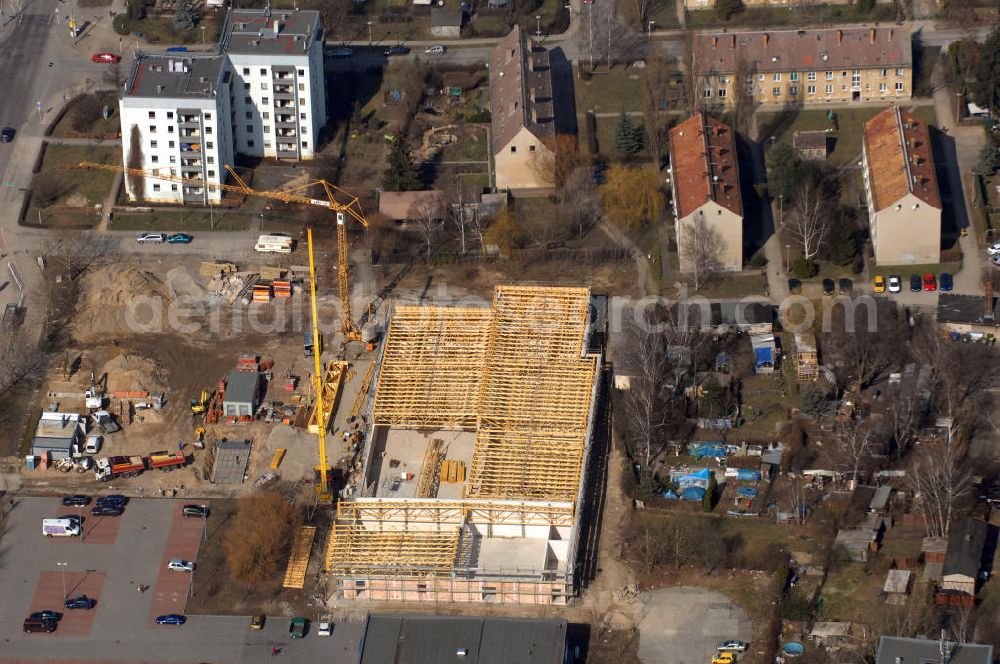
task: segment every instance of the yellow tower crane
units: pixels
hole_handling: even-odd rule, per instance
[[[318,432],[319,464],[320,482],[316,487],[316,492],[320,501],[329,502],[332,498],[329,488],[329,470],[326,454],[326,430],[327,424],[323,399],[323,376],[322,365],[320,356],[322,351],[318,326],[318,318],[314,256],[312,240],[312,228],[307,228],[307,240],[310,276],[310,293],[312,336],[317,345],[313,353],[314,363],[314,377],[316,397],[316,421]],[[338,228],[343,228],[342,224],[338,224]]]
[[[80,162],[79,168],[104,170],[177,183],[186,186],[202,187],[283,201],[287,203],[296,203],[324,207],[336,213],[338,260],[338,282],[341,304],[342,330],[347,340],[356,341],[361,339],[360,329],[353,318],[350,296],[350,283],[347,239],[346,234],[346,216],[350,216],[364,227],[368,227],[359,198],[322,179],[311,180],[299,186],[278,190],[258,190],[251,188],[229,164],[225,166],[236,184],[213,183],[199,178],[186,178],[174,175],[163,174],[158,171],[91,162]],[[312,187],[320,187],[326,196],[326,200],[309,197],[303,192]],[[343,198],[347,203],[337,201],[337,194]],[[314,336],[317,344],[319,337]]]

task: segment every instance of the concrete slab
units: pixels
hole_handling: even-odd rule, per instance
[[[464,461],[467,474],[471,464],[475,443],[475,434],[470,432],[447,430],[423,431],[407,429],[392,429],[380,428],[376,435],[373,461],[367,473],[368,481],[376,483],[376,497],[411,498],[415,496],[417,479],[420,473],[427,447],[436,439],[444,440],[445,459]],[[443,494],[436,497],[460,497],[462,484],[442,484]],[[404,472],[412,474],[413,479],[399,481]]]
[[[643,617],[639,624],[639,657],[643,664],[703,664],[711,660],[718,642],[729,639],[751,641],[752,627],[746,612],[738,605],[722,594],[701,588],[687,587],[671,587],[643,594]]]

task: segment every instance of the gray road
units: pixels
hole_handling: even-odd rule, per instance
[[[332,638],[321,638],[310,632],[303,640],[292,640],[287,636],[288,618],[269,617],[262,632],[250,632],[248,616],[191,616],[183,627],[155,626],[148,623],[153,592],[136,593],[137,583],[156,584],[176,500],[133,499],[122,516],[115,544],[100,544],[68,538],[44,538],[40,530],[40,519],[76,512],[75,508],[62,508],[56,498],[22,498],[13,512],[12,523],[6,535],[0,565],[0,662],[15,657],[88,659],[98,661],[242,662],[247,663],[271,661],[270,647],[279,647],[285,652],[282,661],[324,661],[336,664],[355,664],[362,624],[358,622],[337,623]],[[25,635],[20,626],[29,611],[41,572],[104,572],[105,576],[89,638],[58,633]]]

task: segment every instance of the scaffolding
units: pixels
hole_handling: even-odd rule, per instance
[[[327,548],[326,563],[327,572],[337,575],[448,576],[454,571],[459,544],[461,528],[453,527],[436,532],[422,531],[374,531],[355,524],[333,526]]]
[[[328,429],[332,423],[332,414],[340,388],[341,380],[348,368],[348,363],[339,361],[331,361],[327,364],[322,381],[323,390],[322,399],[324,414],[323,420]],[[316,400],[313,402],[308,421],[308,432],[312,434],[318,433]]]
[[[416,498],[430,498],[437,494],[439,468],[444,457],[444,441],[440,439],[434,439],[427,446],[423,462],[421,466],[415,493]]]
[[[818,379],[819,375],[818,355],[815,335],[808,333],[795,334],[797,378],[800,381],[810,380],[814,381]]]
[[[297,533],[293,545],[283,582],[283,587],[302,589],[304,585],[313,543],[316,532],[316,527],[308,526],[301,526]]]
[[[574,519],[574,504],[570,502],[542,502],[467,500],[428,500],[371,498],[352,501],[341,501],[337,508],[337,523],[356,523],[365,522],[375,528],[390,530],[415,526],[448,529],[464,523],[572,527]]]
[[[375,372],[375,362],[371,362],[363,378],[357,395],[350,411],[350,418],[355,419],[360,415]]]

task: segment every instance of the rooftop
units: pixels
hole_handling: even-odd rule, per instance
[[[670,130],[671,175],[676,198],[675,203],[678,218],[683,218],[694,212],[707,202],[712,201],[738,215],[743,215],[734,132],[729,126],[703,113],[698,113]]]
[[[366,624],[360,664],[436,664],[457,659],[457,653],[462,652],[461,661],[471,664],[563,664],[567,644],[567,624],[565,620],[531,618],[530,619],[428,616],[370,615]]]
[[[881,112],[866,122],[864,126],[864,136],[872,193],[876,210],[881,210],[896,204],[903,197],[911,193],[925,203],[940,210],[942,205],[935,172],[928,127],[925,121],[909,112],[893,107]]]
[[[259,374],[255,371],[250,372],[234,370],[229,373],[224,396],[224,401],[238,403],[251,403],[255,402],[258,392],[260,379]]]
[[[993,657],[993,646],[976,644],[959,644],[949,641],[887,636],[881,636],[876,656],[876,664],[991,664]]]
[[[461,27],[463,23],[463,12],[460,10],[452,10],[436,7],[432,7],[430,17],[430,27]]]
[[[834,70],[850,70],[855,68],[896,67],[910,67],[912,63],[911,37],[908,30],[897,28],[854,28],[846,29],[785,30],[761,32],[701,33],[694,36],[695,71],[700,75],[715,73],[731,73],[741,69],[751,73]]]
[[[526,128],[542,141],[554,134],[554,114],[548,52],[525,34],[516,24],[513,29],[492,51],[489,62],[493,145],[493,152],[497,153],[506,146],[522,128]]]
[[[220,43],[223,49],[230,54],[247,55],[300,55],[308,52],[314,41],[322,38],[319,12],[315,10],[297,10],[233,9],[228,12]]]
[[[172,98],[213,99],[220,84],[224,61],[222,56],[181,54],[173,55],[151,55],[138,53],[127,82],[125,96],[136,98]]]
[[[900,593],[905,594],[909,592],[909,585],[914,572],[909,570],[891,569],[887,574],[886,580],[882,591],[888,593]]]
[[[810,131],[804,130],[795,130],[793,134],[793,148],[796,150],[827,150],[828,134],[825,130]]]
[[[948,537],[948,544],[943,571],[943,576],[958,575],[976,579],[982,566],[982,560],[987,534],[987,526],[985,522],[970,518],[966,518],[960,523],[951,525]]]

